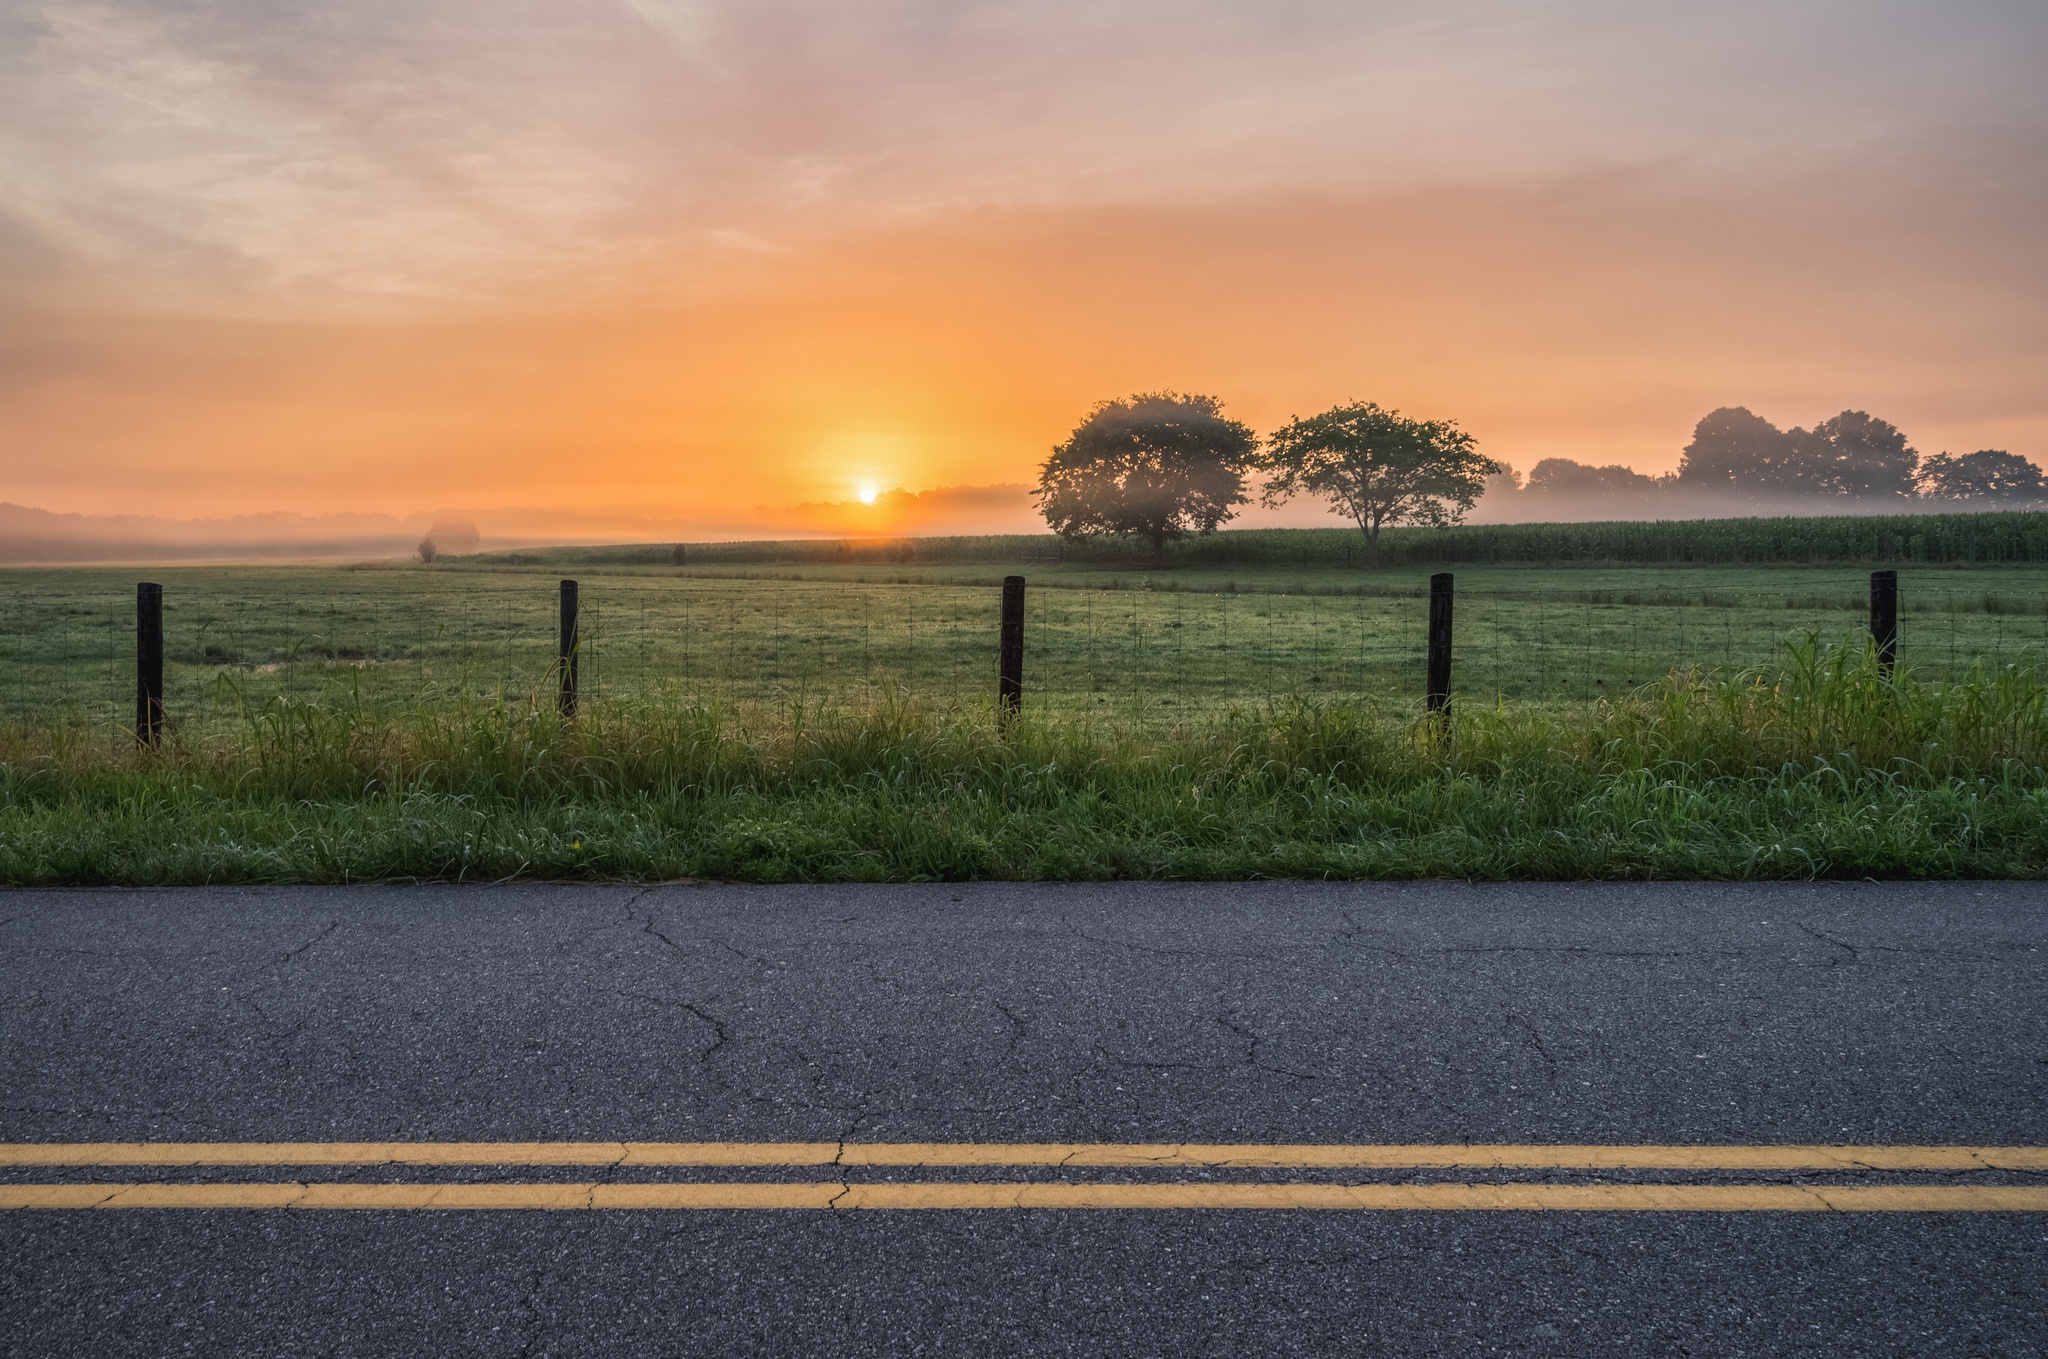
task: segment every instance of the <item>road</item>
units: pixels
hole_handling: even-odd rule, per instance
[[[885,887],[549,886],[14,892],[0,895],[0,1138],[17,1164],[0,1166],[0,1195],[300,1205],[0,1211],[0,1351],[10,1355],[1155,1354],[2041,1355],[2048,1352],[2048,1212],[1956,1209],[2044,1201],[2048,1120],[2048,888],[2024,884],[1616,885],[998,885]],[[1804,1164],[1797,1147],[1893,1148],[1902,1168]],[[1189,1207],[1278,1196],[1359,1196],[1360,1210]],[[420,1208],[449,1189],[569,1210]],[[859,1209],[863,1205],[1033,1201],[1158,1206]],[[811,1210],[675,1206],[703,1196],[813,1203]],[[1831,1211],[1874,1189],[1925,1211]],[[1502,1146],[1445,1169],[1445,1144]],[[316,1211],[354,1193],[382,1209]],[[1659,1211],[1667,1186],[1707,1197]],[[1242,1144],[1283,1149],[1252,1166]],[[137,1153],[128,1143],[208,1145]]]

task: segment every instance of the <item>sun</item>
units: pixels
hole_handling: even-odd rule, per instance
[[[877,500],[879,493],[879,488],[873,485],[861,485],[857,492],[859,500],[865,505],[873,505]]]

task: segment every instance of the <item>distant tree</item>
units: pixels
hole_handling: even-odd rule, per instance
[[[1785,489],[1811,494],[1866,499],[1904,499],[1915,493],[1919,456],[1896,427],[1863,411],[1850,410],[1817,425],[1812,430],[1794,429],[1788,436],[1791,446]]]
[[[1782,430],[1741,406],[1712,411],[1697,424],[1692,442],[1684,451],[1674,484],[1683,489],[1725,491],[1753,498],[1771,495],[1805,495],[1856,498],[1905,498],[1913,493],[1919,456],[1897,428],[1862,411],[1846,411],[1809,429]]]
[[[437,554],[437,548],[433,538],[429,537],[421,540],[417,547],[418,556],[423,563],[432,564]]]
[[[1269,474],[1262,500],[1272,506],[1303,492],[1329,500],[1333,511],[1355,520],[1367,540],[1369,564],[1377,565],[1380,530],[1390,524],[1450,525],[1460,521],[1484,491],[1487,477],[1502,473],[1502,466],[1476,453],[1474,437],[1449,422],[1412,420],[1368,402],[1337,407],[1308,419],[1296,419],[1270,437],[1263,464]]]
[[[422,536],[433,544],[436,556],[460,555],[474,551],[479,541],[479,534],[475,524],[466,519],[442,514],[436,516]]]
[[[1711,412],[1697,423],[1692,441],[1683,452],[1675,481],[1684,490],[1711,490],[1752,496],[1791,489],[1788,483],[1792,438],[1767,420],[1742,407],[1722,407]]]
[[[1510,496],[1524,489],[1524,480],[1514,467],[1498,460],[1495,465],[1499,470],[1484,478],[1482,496]]]
[[[2048,498],[2048,480],[2041,468],[2025,458],[2006,451],[1989,449],[1962,455],[1936,454],[1925,459],[1920,465],[1919,482],[1922,492],[1931,498],[1964,501],[2030,501]]]
[[[687,563],[687,549],[685,544],[679,543],[672,546],[671,557],[671,565],[682,566]]]
[[[1244,475],[1254,467],[1258,438],[1247,426],[1223,416],[1215,397],[1159,392],[1099,403],[1045,463],[1034,496],[1049,526],[1066,538],[1125,533],[1150,539],[1155,557],[1162,555],[1166,541],[1192,532],[1209,533],[1235,515],[1236,507],[1248,499]]]
[[[1603,499],[1621,496],[1649,496],[1663,488],[1662,481],[1620,465],[1592,466],[1561,458],[1547,458],[1538,462],[1528,475],[1527,490],[1536,493],[1585,499]]]

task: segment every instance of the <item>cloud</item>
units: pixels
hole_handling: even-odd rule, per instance
[[[857,237],[790,256],[752,293],[683,306],[401,321],[224,322],[53,314],[0,307],[0,497],[64,509],[205,514],[286,507],[407,512],[420,505],[548,505],[558,514],[734,517],[752,506],[852,500],[856,487],[1021,484],[1095,400],[1160,387],[1210,392],[1261,431],[1343,400],[1370,399],[1473,429],[1486,451],[1526,468],[1545,456],[1668,471],[1702,413],[1740,403],[1788,425],[1854,407],[1900,423],[1922,448],[2001,448],[2048,457],[2048,198],[2013,151],[1981,146],[1975,163],[1891,162],[1703,178],[1658,169],[1594,174],[1531,186],[1424,188],[1362,196],[1287,196],[1242,203],[992,211]]]
[[[939,3],[935,0],[377,0],[307,8],[241,0],[15,3],[0,11],[0,211],[114,289],[177,306],[468,304],[710,287],[765,250],[977,209],[1218,200],[1282,193],[1371,192],[1420,183],[1517,181],[1615,166],[1861,155],[1913,138],[1957,144],[1996,131],[2040,142],[2048,10],[2019,4],[1745,0],[1710,6],[1643,5],[1622,0],[1468,1],[1431,6],[1315,0]]]

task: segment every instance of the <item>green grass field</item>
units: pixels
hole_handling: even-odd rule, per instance
[[[1867,565],[1458,565],[1454,723],[1448,736],[1420,716],[1428,563],[1379,571],[1267,559],[1145,569],[1127,562],[711,561],[667,567],[645,550],[593,550],[574,561],[6,571],[0,589],[0,882],[165,882],[547,877],[817,879],[1334,876],[1705,877],[2048,874],[2048,569],[2028,564],[1902,566],[1902,670],[1880,676],[1866,650]],[[165,584],[170,736],[161,752],[137,752],[131,739],[134,581]],[[999,580],[1009,569],[1029,576],[1025,717],[1003,724],[991,711]],[[567,726],[553,714],[556,577],[567,567],[583,582],[585,710]]]
[[[579,569],[583,601],[582,690],[594,705],[788,705],[863,711],[892,698],[970,709],[992,694],[1000,570],[968,566],[822,566]],[[1028,575],[1026,701],[1044,715],[1159,724],[1285,698],[1364,699],[1402,709],[1421,695],[1428,570],[1194,568],[1141,572],[1046,564],[1016,568]],[[556,626],[555,576],[537,568],[423,567],[218,567],[151,571],[165,585],[170,720],[195,737],[275,698],[357,704],[384,715],[455,698],[524,704],[551,692]],[[1862,635],[1868,573],[1853,567],[1471,567],[1458,569],[1454,689],[1462,703],[1585,704],[1689,668],[1721,675],[1779,667],[1787,644],[1809,636],[1846,643]],[[0,716],[22,721],[69,720],[117,732],[132,708],[133,569],[21,570],[0,574]],[[1903,658],[1924,679],[1962,676],[1974,663],[2033,664],[2048,643],[2048,568],[1930,567],[1902,571]]]

